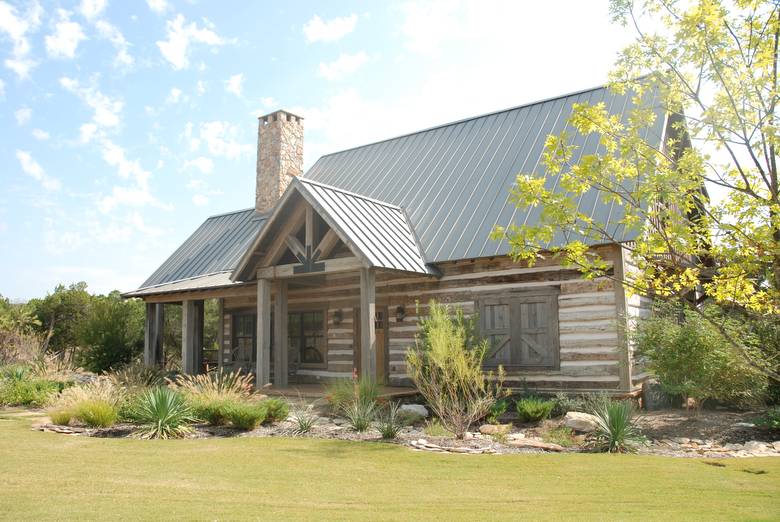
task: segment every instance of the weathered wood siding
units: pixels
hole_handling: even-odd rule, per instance
[[[631,291],[627,289],[623,289],[626,305],[625,315],[626,327],[631,330],[635,325],[638,319],[649,317],[652,309],[653,302],[652,298]],[[645,364],[641,357],[636,356],[632,342],[627,342],[627,351],[631,366],[631,374],[632,388],[636,389],[641,387],[642,383],[650,377]],[[622,256],[624,274],[628,276],[639,269],[633,261],[631,253],[629,249],[623,247],[621,252]]]
[[[466,314],[474,314],[480,297],[510,291],[538,290],[552,287],[557,290],[560,367],[554,370],[518,370],[507,373],[506,384],[518,388],[526,387],[545,391],[568,390],[590,390],[629,391],[629,386],[621,383],[621,369],[629,359],[626,344],[619,327],[619,305],[622,289],[608,279],[584,280],[576,270],[566,269],[549,260],[543,260],[533,267],[522,267],[505,256],[471,261],[461,261],[438,265],[443,277],[437,278],[385,272],[376,273],[376,307],[388,307],[387,335],[388,375],[390,384],[399,385],[409,384],[405,361],[406,350],[414,343],[419,313],[425,314],[429,300],[433,299],[463,308]],[[298,369],[298,382],[321,382],[351,376],[356,365],[359,339],[356,316],[359,311],[359,275],[350,273],[318,275],[317,283],[298,288],[292,279],[288,294],[290,310],[312,308],[327,310],[327,367],[319,369]],[[241,294],[224,298],[224,347],[228,353],[231,336],[229,331],[230,315],[235,311],[255,308],[255,298],[251,288],[245,288]],[[599,252],[612,263],[623,263],[619,247],[599,247]],[[625,303],[631,313],[644,305],[629,298]],[[400,321],[395,317],[398,306],[405,308],[405,317]]]

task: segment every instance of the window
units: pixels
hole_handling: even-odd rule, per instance
[[[327,346],[324,323],[324,311],[307,311],[288,313],[288,340],[291,353],[295,353],[301,366],[306,367],[323,367],[327,366],[326,355]]]
[[[508,293],[504,295],[480,299],[479,304],[482,335],[489,341],[489,347],[484,364],[491,369],[501,365],[505,368],[554,369],[559,366],[559,344],[557,298],[557,290],[552,289],[543,293]]]
[[[256,347],[255,338],[256,318],[255,314],[233,314],[233,341],[232,362],[256,362]]]

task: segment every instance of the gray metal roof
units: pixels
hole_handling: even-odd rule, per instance
[[[427,261],[432,263],[507,254],[510,246],[504,241],[494,241],[489,237],[494,225],[522,224],[534,220],[540,210],[518,210],[507,197],[518,173],[542,173],[541,158],[546,137],[566,130],[573,103],[605,103],[608,111],[626,118],[634,106],[629,94],[619,95],[600,87],[589,90],[468,119],[332,154],[321,157],[305,174],[305,178],[397,205],[404,209],[420,242]],[[603,204],[596,189],[582,195],[578,205],[596,219],[616,223],[623,217],[620,206]],[[597,136],[583,137],[568,127],[577,148],[573,162],[599,148]],[[657,107],[657,121],[648,138],[657,144],[661,142],[664,119],[662,108]],[[625,231],[621,239],[630,240],[635,231]],[[564,238],[558,237],[552,243],[561,244]]]
[[[363,237],[361,250],[377,266],[391,265],[418,268],[421,264],[508,254],[509,246],[503,241],[492,241],[489,236],[494,226],[534,222],[540,209],[518,210],[507,197],[518,173],[543,173],[541,160],[546,136],[569,130],[577,148],[573,159],[599,151],[597,136],[582,137],[567,125],[573,103],[604,103],[610,113],[626,119],[634,106],[630,94],[620,95],[599,87],[467,119],[323,156],[305,174],[297,186],[307,188],[317,199],[338,226],[350,230],[350,238]],[[142,288],[233,270],[259,233],[266,218],[249,209],[210,218],[143,284]],[[597,220],[616,224],[623,216],[620,206],[601,202],[598,191],[592,190],[582,196],[577,204]],[[657,117],[646,138],[657,146],[662,142],[666,115],[660,106],[654,105]],[[632,240],[635,230],[622,231],[622,240]],[[564,238],[556,237],[551,244],[561,244]]]
[[[141,297],[146,295],[150,295],[164,293],[220,288],[240,284],[232,281],[230,278],[230,271],[196,276],[181,280],[163,283],[156,285],[145,287],[123,294],[126,297]]]
[[[412,229],[402,209],[397,206],[303,178],[294,178],[274,212],[269,218],[263,230],[254,241],[250,249],[259,245],[267,234],[272,233],[273,227],[284,207],[291,199],[293,193],[298,192],[367,266],[432,275],[435,271],[427,266]],[[244,279],[252,276],[248,270],[252,258],[246,254],[236,269],[233,279]]]
[[[209,217],[139,288],[146,288],[205,275],[231,271],[236,265],[251,241],[258,233],[267,217],[256,213],[253,208]]]

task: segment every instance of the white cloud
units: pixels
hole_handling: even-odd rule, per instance
[[[0,80],[0,97],[6,96],[5,95],[5,83],[1,78]]]
[[[147,4],[149,8],[153,11],[158,14],[162,14],[168,10],[169,6],[166,0],[147,0]]]
[[[307,42],[311,43],[318,42],[330,42],[337,41],[353,31],[356,25],[358,18],[354,13],[346,17],[339,17],[328,20],[323,20],[317,15],[311,18],[303,27],[303,31]]]
[[[196,91],[199,95],[203,95],[206,91],[206,85],[204,81],[200,80],[198,80],[196,86]]]
[[[132,160],[127,157],[124,148],[107,139],[101,141],[102,157],[107,164],[116,168],[118,176],[132,183],[128,186],[113,186],[110,194],[99,198],[97,204],[100,211],[104,213],[110,212],[115,208],[122,205],[135,207],[139,207],[148,205],[166,209],[172,208],[162,203],[151,193],[149,185],[150,173],[142,168],[138,160]]]
[[[34,32],[38,29],[43,10],[38,2],[33,2],[24,14],[18,14],[16,7],[0,0],[0,33],[4,33],[11,41],[13,45],[11,56],[4,61],[4,65],[15,73],[19,78],[24,79],[28,77],[30,72],[37,64],[30,56],[31,49],[27,35]]]
[[[337,59],[332,62],[319,64],[319,71],[320,75],[329,80],[335,80],[340,78],[355,71],[368,61],[368,56],[365,52],[361,51],[353,54],[349,54],[341,53]]]
[[[36,128],[32,130],[32,134],[34,138],[40,141],[44,141],[49,139],[51,135],[47,132],[41,129]]]
[[[92,19],[97,17],[101,15],[105,9],[107,5],[107,0],[82,0],[79,9],[80,13],[87,19]]]
[[[194,204],[198,206],[203,206],[208,204],[209,200],[210,199],[206,196],[201,194],[195,194],[192,198],[193,204]]]
[[[218,46],[226,44],[225,40],[215,33],[211,24],[205,22],[207,26],[201,28],[194,22],[187,24],[183,15],[178,14],[175,19],[166,21],[167,39],[155,42],[163,56],[177,71],[189,67],[189,49],[193,42],[205,44],[211,46]]]
[[[62,87],[76,95],[88,106],[94,111],[93,116],[93,122],[99,128],[109,128],[118,126],[121,121],[120,114],[123,108],[124,104],[121,100],[111,98],[99,91],[96,87],[92,86],[87,87],[80,84],[78,80],[66,77],[61,77],[59,82]],[[98,130],[96,127],[91,134]]]
[[[175,87],[170,90],[168,97],[166,98],[166,102],[175,104],[179,102],[181,98],[182,94],[182,90]]]
[[[427,55],[436,55],[443,44],[449,40],[456,39],[463,36],[463,32],[478,41],[481,33],[489,31],[499,31],[495,24],[502,24],[502,20],[496,19],[486,27],[482,27],[463,16],[463,6],[460,2],[439,0],[437,1],[414,1],[403,4],[400,8],[403,18],[401,32],[406,38],[405,46],[412,52]],[[479,9],[485,9],[493,15],[494,11],[480,4]],[[475,30],[481,31],[479,36],[473,34]],[[502,16],[503,20],[508,20]]]
[[[213,171],[214,165],[213,161],[209,158],[204,156],[200,156],[192,160],[189,160],[184,163],[184,169],[193,168],[199,170],[204,174],[211,174]]]
[[[85,144],[89,143],[94,137],[98,129],[97,125],[93,123],[85,123],[80,126],[80,135],[79,139],[80,143]]]
[[[31,118],[32,114],[32,109],[25,107],[19,109],[15,111],[14,115],[18,125],[22,126],[28,123]]]
[[[126,40],[124,36],[117,27],[105,20],[96,20],[95,26],[100,37],[111,42],[116,51],[114,62],[114,67],[131,67],[134,63],[134,59],[129,52],[130,43]]]
[[[238,128],[227,122],[221,121],[213,121],[200,124],[199,134],[200,138],[194,148],[191,140],[191,149],[196,150],[201,142],[205,142],[209,152],[213,155],[230,159],[235,159],[245,154],[251,153],[254,149],[252,144],[239,143],[238,134]]]
[[[55,191],[61,189],[61,184],[58,179],[48,176],[40,165],[32,157],[30,153],[26,151],[16,150],[16,157],[20,164],[22,169],[27,175],[40,182],[44,189],[51,191]]]
[[[243,83],[243,74],[239,73],[232,76],[225,82],[225,88],[227,92],[232,93],[239,97],[242,95]]]
[[[55,25],[55,29],[54,33],[45,37],[45,44],[48,55],[54,58],[66,58],[71,59],[75,57],[75,53],[80,42],[87,38],[79,23],[70,21],[70,12],[60,8],[58,11],[59,20]]]

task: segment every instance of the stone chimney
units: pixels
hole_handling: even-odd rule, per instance
[[[255,205],[256,211],[264,213],[270,211],[279,199],[291,181],[293,177],[302,174],[303,164],[303,118],[281,110],[259,117],[257,164],[256,169],[256,194]]]

